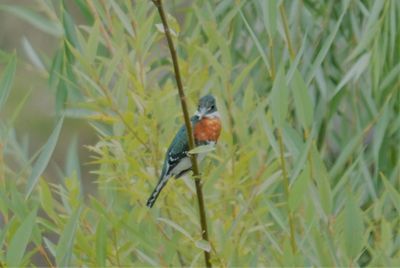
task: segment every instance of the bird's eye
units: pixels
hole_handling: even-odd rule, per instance
[[[213,104],[210,108],[210,110],[213,110],[215,107]]]

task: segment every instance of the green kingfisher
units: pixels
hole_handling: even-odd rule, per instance
[[[151,208],[154,204],[161,191],[165,186],[169,178],[174,177],[177,179],[192,169],[192,165],[188,154],[189,148],[186,126],[184,124],[176,134],[166,153],[161,175],[158,183],[146,203],[147,207]],[[219,137],[221,130],[221,122],[219,113],[217,109],[215,98],[211,95],[206,95],[200,99],[197,110],[194,116],[191,117],[191,122],[196,146],[205,145],[215,145]],[[197,160],[201,161],[204,157],[206,153],[201,153],[197,155]]]

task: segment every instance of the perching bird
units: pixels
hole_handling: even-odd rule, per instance
[[[173,140],[166,153],[164,164],[159,181],[146,203],[147,207],[151,208],[170,177],[179,178],[187,172],[191,170],[192,166],[188,153],[189,149],[189,144],[187,136],[187,131],[184,124],[179,130]],[[221,125],[220,116],[217,110],[215,98],[211,95],[206,95],[200,99],[197,111],[191,118],[192,127],[195,140],[196,146],[205,145],[215,145],[219,137],[221,130]],[[201,153],[197,155],[197,160],[201,161],[205,154]]]

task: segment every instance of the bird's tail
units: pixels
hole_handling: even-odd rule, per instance
[[[167,184],[168,178],[166,175],[165,177],[160,180],[150,196],[147,201],[146,206],[150,208],[152,208],[159,195],[161,191],[165,186]]]

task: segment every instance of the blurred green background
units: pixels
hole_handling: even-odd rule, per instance
[[[3,119],[10,116],[19,102],[28,91],[33,91],[14,126],[19,139],[29,139],[29,154],[38,151],[47,140],[54,126],[55,110],[55,91],[49,87],[47,74],[33,65],[29,55],[27,41],[36,50],[45,64],[51,64],[51,60],[60,44],[61,40],[42,31],[27,21],[11,13],[0,10],[0,50],[11,53],[16,50],[18,61],[16,77],[8,100],[0,115]],[[90,155],[84,145],[95,145],[96,135],[92,128],[83,120],[69,118],[66,121],[51,161],[46,171],[51,181],[55,182],[62,178],[57,170],[66,162],[66,152],[72,141],[76,139],[80,164],[85,190],[89,193],[95,191],[96,187],[92,185],[94,177],[89,171],[95,167],[89,165]],[[41,10],[40,1],[22,0],[0,0],[0,5],[15,5],[34,10]],[[77,22],[83,22],[82,16],[74,1],[65,1],[66,5]]]
[[[152,210],[143,205],[157,181],[167,146],[183,122],[171,60],[158,12],[150,0],[64,0],[0,1],[0,101],[9,88],[12,94],[1,111],[0,134],[0,246],[0,266],[202,266],[203,250],[211,251],[213,265],[222,267],[251,266],[394,266],[400,264],[400,78],[400,1],[347,0],[337,1],[301,0],[297,1],[231,0],[164,1],[179,59],[184,87],[190,111],[194,112],[198,98],[209,92],[216,96],[223,123],[223,130],[217,147],[201,165],[204,195],[211,241],[201,240],[195,190],[191,176],[169,182]],[[16,74],[11,88],[5,83],[14,73],[14,50],[17,58]],[[31,93],[14,123],[13,116],[31,89]]]

